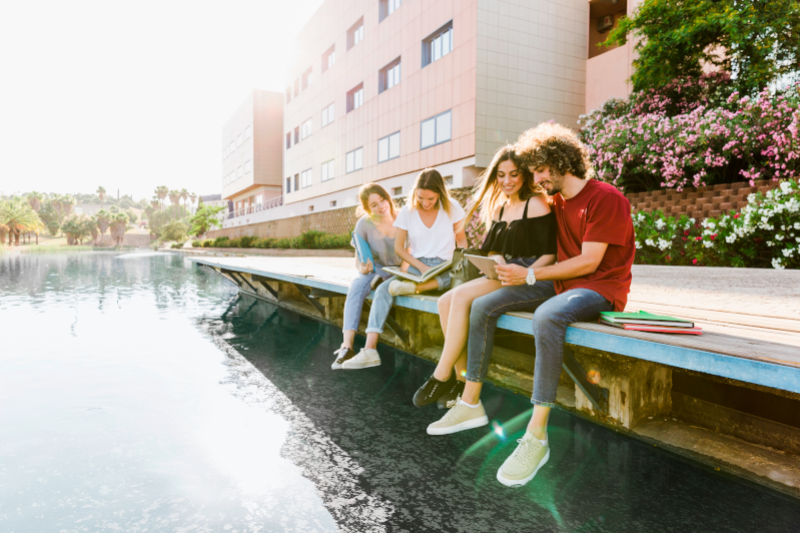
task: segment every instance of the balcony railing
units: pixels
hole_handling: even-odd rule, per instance
[[[267,201],[261,204],[258,204],[237,209],[226,214],[226,218],[229,220],[237,218],[242,216],[254,214],[269,209],[282,206],[283,204],[283,196],[278,196]]]

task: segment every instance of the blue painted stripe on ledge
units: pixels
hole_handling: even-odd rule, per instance
[[[565,338],[567,343],[685,369],[793,392],[800,393],[800,368],[787,366],[704,351],[658,343],[627,337],[569,327]]]
[[[782,390],[800,393],[800,368],[793,367],[664,344],[606,333],[569,327],[566,334],[566,343],[685,369]],[[188,258],[195,262],[226,269],[254,274],[279,281],[290,282],[346,295],[348,287],[301,277],[221,264],[202,258]],[[395,298],[395,306],[438,315],[437,303],[431,300],[404,296]],[[497,326],[503,330],[532,335],[531,319],[503,314],[498,320]]]

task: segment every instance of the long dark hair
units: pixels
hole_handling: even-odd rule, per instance
[[[515,150],[514,146],[509,144],[502,147],[496,152],[491,163],[483,173],[480,181],[474,189],[473,198],[468,207],[465,222],[469,221],[475,212],[480,208],[482,221],[488,229],[491,225],[493,215],[500,203],[508,198],[499,185],[497,178],[498,169],[500,164],[505,161],[510,161],[515,165],[523,180],[522,187],[519,192],[519,198],[524,201],[538,194],[543,194],[542,190],[534,183],[533,176],[525,162]]]

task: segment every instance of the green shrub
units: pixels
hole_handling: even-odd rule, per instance
[[[267,238],[263,239],[260,239],[255,246],[255,247],[264,249],[275,248],[276,239],[272,238]]]
[[[255,236],[244,236],[239,238],[239,247],[244,248],[252,248],[256,247],[256,243],[259,241],[259,238]]]
[[[203,241],[197,240],[193,240],[191,244],[191,245],[193,248],[202,247],[203,243]]]
[[[230,240],[228,236],[222,236],[214,239],[212,244],[210,245],[216,248],[224,247],[228,247],[228,244]]]
[[[212,246],[213,242],[213,241],[209,239],[207,240],[202,241],[202,247],[204,248],[208,248]]]
[[[173,243],[171,246],[172,249],[179,249],[184,247],[185,242],[175,242],[177,243]]]

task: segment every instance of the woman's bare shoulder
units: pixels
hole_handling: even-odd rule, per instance
[[[531,217],[543,216],[549,214],[551,210],[550,204],[548,198],[545,194],[537,194],[530,198],[528,210],[528,216]]]

